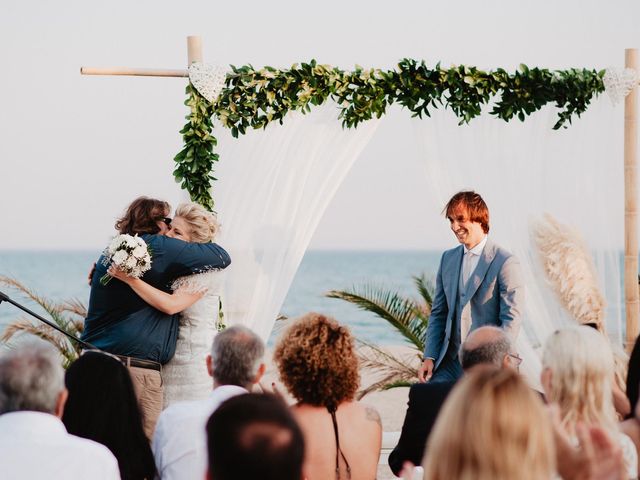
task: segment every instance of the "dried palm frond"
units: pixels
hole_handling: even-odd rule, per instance
[[[51,327],[45,324],[33,324],[28,318],[22,318],[7,326],[1,336],[0,341],[4,342],[8,342],[15,336],[21,334],[31,334],[49,343],[55,347],[63,357],[63,367],[67,368],[74,360],[78,358],[79,351],[69,339]]]
[[[556,294],[562,305],[579,324],[592,324],[597,327],[599,331],[605,332],[604,318],[605,312],[605,299],[599,287],[592,257],[581,236],[577,230],[559,222],[549,214],[545,214],[543,219],[533,225],[533,237],[538,250],[546,277]]]
[[[394,354],[372,344],[358,339],[358,342],[361,346],[358,351],[361,368],[372,370],[375,374],[376,379],[373,383],[361,390],[357,394],[357,399],[359,400],[371,392],[388,390],[392,388],[409,386],[415,382],[417,370],[420,364],[421,352],[416,351],[399,355]]]
[[[13,288],[42,307],[50,317],[51,322],[74,336],[79,337],[83,330],[86,313],[86,307],[79,301],[75,299],[57,303],[40,295],[17,280],[13,278],[0,275],[0,284]],[[31,319],[22,317],[8,325],[0,337],[0,341],[8,342],[18,334],[25,333],[34,335],[50,343],[59,351],[63,358],[63,364],[65,368],[78,357],[81,347],[77,342],[73,342],[63,334],[46,324],[33,323]]]

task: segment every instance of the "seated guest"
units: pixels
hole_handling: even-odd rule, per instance
[[[636,340],[628,362],[628,367],[626,381],[626,387],[625,392],[630,404],[631,408],[636,408],[639,399],[640,381],[640,335]],[[637,413],[631,410],[631,414],[626,418],[632,418],[637,417]]]
[[[393,449],[388,459],[389,466],[395,475],[399,475],[405,462],[410,462],[414,465],[419,465],[422,460],[429,435],[441,408],[450,392],[455,385],[455,381],[434,381],[425,383],[418,383],[411,386],[409,393],[409,402],[398,445]],[[465,373],[477,365],[492,365],[498,368],[508,367],[517,369],[521,360],[513,351],[510,338],[504,330],[493,326],[485,326],[477,329],[470,333],[461,347],[459,356],[461,365]]]
[[[207,424],[207,435],[209,466],[208,471],[208,479],[215,480],[301,480],[303,476],[302,470],[304,458],[304,439],[300,428],[284,402],[276,396],[267,394],[247,394],[237,396],[226,401],[213,413]]]
[[[99,351],[87,351],[77,360],[66,371],[65,382],[69,394],[62,419],[69,433],[98,442],[108,447],[118,461],[121,479],[126,480],[152,480],[155,475],[155,464],[149,443],[143,429],[141,416],[131,378],[127,369],[118,358]]]
[[[621,347],[614,343],[610,342],[614,358],[614,380],[612,383],[613,404],[620,419],[629,418],[632,414],[631,410],[634,403],[631,403],[626,393],[627,377],[628,379],[629,356]],[[606,331],[602,322],[590,322],[582,324],[596,330],[608,339]]]
[[[429,439],[424,464],[424,480],[551,480],[555,471],[555,455],[551,423],[541,400],[517,373],[511,369],[497,369],[493,367],[479,367],[466,375],[453,390],[443,407]]]
[[[640,402],[638,402],[638,394],[640,382],[640,336],[636,341],[629,359],[626,394],[630,404],[634,407],[632,413],[621,425],[621,430],[631,438],[636,448],[636,451],[640,453]],[[640,461],[638,468],[640,473]]]
[[[118,463],[112,453],[101,444],[69,434],[60,419],[68,395],[64,385],[64,374],[59,357],[51,346],[39,342],[24,344],[17,348],[3,352],[0,356],[0,477],[13,480],[27,479],[104,480],[119,479]]]
[[[304,434],[306,449],[304,472],[308,480],[344,479],[361,480],[370,480],[376,477],[381,444],[382,429],[379,415],[375,409],[353,400],[359,385],[358,359],[355,351],[353,339],[348,329],[333,319],[311,312],[295,322],[285,333],[275,349],[274,358],[282,381],[290,393],[299,402],[293,407],[293,413]]]
[[[207,453],[205,427],[210,416],[222,402],[234,396],[246,393],[260,380],[266,368],[263,362],[264,350],[264,343],[254,332],[243,326],[232,326],[217,334],[213,342],[211,353],[206,360],[207,369],[212,377],[213,390],[208,399],[188,402],[176,402],[162,412],[159,418],[152,444],[152,448],[159,477],[163,480],[180,479],[203,479],[205,474],[207,463]]]
[[[621,424],[621,431],[625,434],[631,438],[636,448],[636,452],[640,453],[640,402],[636,404],[634,411],[635,412],[633,417],[625,420]],[[640,475],[640,466],[638,474]]]
[[[600,427],[618,441],[622,449],[626,468],[626,478],[635,479],[638,475],[637,452],[631,439],[619,431],[611,393],[614,379],[614,364],[613,355],[608,340],[602,335],[586,326],[564,328],[555,332],[547,341],[543,352],[541,381],[547,401],[558,405],[562,424],[572,441],[577,442],[576,427],[580,424],[590,427]]]

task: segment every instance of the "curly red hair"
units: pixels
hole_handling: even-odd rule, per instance
[[[285,333],[280,340],[274,352],[274,360],[278,368],[281,379],[290,393],[301,403],[326,407],[333,412],[341,402],[353,400],[360,383],[358,359],[355,350],[353,338],[348,328],[340,325],[335,319],[316,313],[309,313],[297,320]]]
[[[460,191],[452,197],[444,208],[443,212],[447,218],[452,217],[455,213],[456,209],[460,206],[464,207],[467,211],[469,215],[469,219],[473,222],[481,223],[484,233],[488,233],[490,228],[489,221],[489,210],[486,204],[480,195],[473,191]]]

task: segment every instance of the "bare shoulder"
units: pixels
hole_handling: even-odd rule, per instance
[[[358,405],[364,410],[365,418],[369,421],[374,422],[380,426],[382,426],[381,417],[377,409],[371,405],[362,403]]]

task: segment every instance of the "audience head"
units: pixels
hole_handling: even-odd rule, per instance
[[[67,395],[64,383],[64,373],[61,363],[61,359],[53,347],[41,341],[28,341],[14,349],[3,352],[0,356],[0,414],[22,411],[34,411],[52,414],[61,417]]]
[[[507,367],[511,367],[517,370],[519,365],[520,359],[512,350],[512,344],[509,335],[501,328],[490,326],[485,326],[470,332],[461,346],[459,357],[463,370],[467,371],[477,365],[491,365],[498,368]]]
[[[267,394],[246,394],[231,398],[222,404],[211,416],[206,427],[208,443],[209,475],[211,480],[302,480],[302,468],[304,457],[304,439],[301,431],[288,408],[280,398]]]
[[[526,384],[519,374],[511,369],[497,369],[493,367],[479,367],[464,377],[454,389],[442,408],[428,442],[427,453],[424,460],[425,480],[509,480],[513,479],[526,480],[551,479],[555,471],[555,455],[551,424],[542,402]]]
[[[93,440],[107,446],[118,460],[122,478],[152,478],[155,474],[155,465],[150,447],[142,426],[142,419],[132,381],[129,372],[119,359],[107,353],[98,351],[86,351],[67,369],[65,381],[69,394],[62,419],[69,433],[81,437]]]
[[[446,205],[444,209],[444,213],[447,218],[453,218],[457,216],[460,208],[466,209],[470,222],[474,222],[480,224],[484,233],[488,233],[490,228],[489,221],[489,210],[486,204],[480,195],[473,191],[460,191],[453,196]]]
[[[127,234],[131,235],[140,234],[165,234],[170,230],[167,222],[171,221],[167,218],[171,210],[170,206],[167,202],[146,197],[139,197],[130,204],[122,217],[116,221],[115,228],[121,234]]]
[[[582,422],[589,426],[600,426],[611,431],[616,429],[616,416],[612,398],[612,383],[614,375],[614,366],[613,355],[608,340],[594,329],[584,326],[574,326],[561,329],[552,334],[545,344],[542,361],[543,370],[541,379],[547,401],[558,404],[564,426],[572,434],[577,422]]]
[[[331,411],[335,410],[341,402],[352,400],[359,386],[358,358],[355,351],[354,342],[349,330],[333,319],[317,313],[309,313],[296,321],[283,335],[274,352],[274,360],[278,368],[281,379],[288,390],[298,402],[327,408]]]
[[[249,390],[253,384],[258,382],[265,370],[263,359],[265,347],[263,341],[251,330],[243,326],[232,326],[217,334],[213,342],[211,354],[206,360],[210,375],[214,378],[214,386],[225,385],[236,385]]]
[[[208,243],[213,241],[219,230],[219,225],[215,214],[206,210],[204,207],[196,203],[185,203],[178,206],[171,224],[171,231],[166,235],[168,236],[190,242],[201,243]]]

